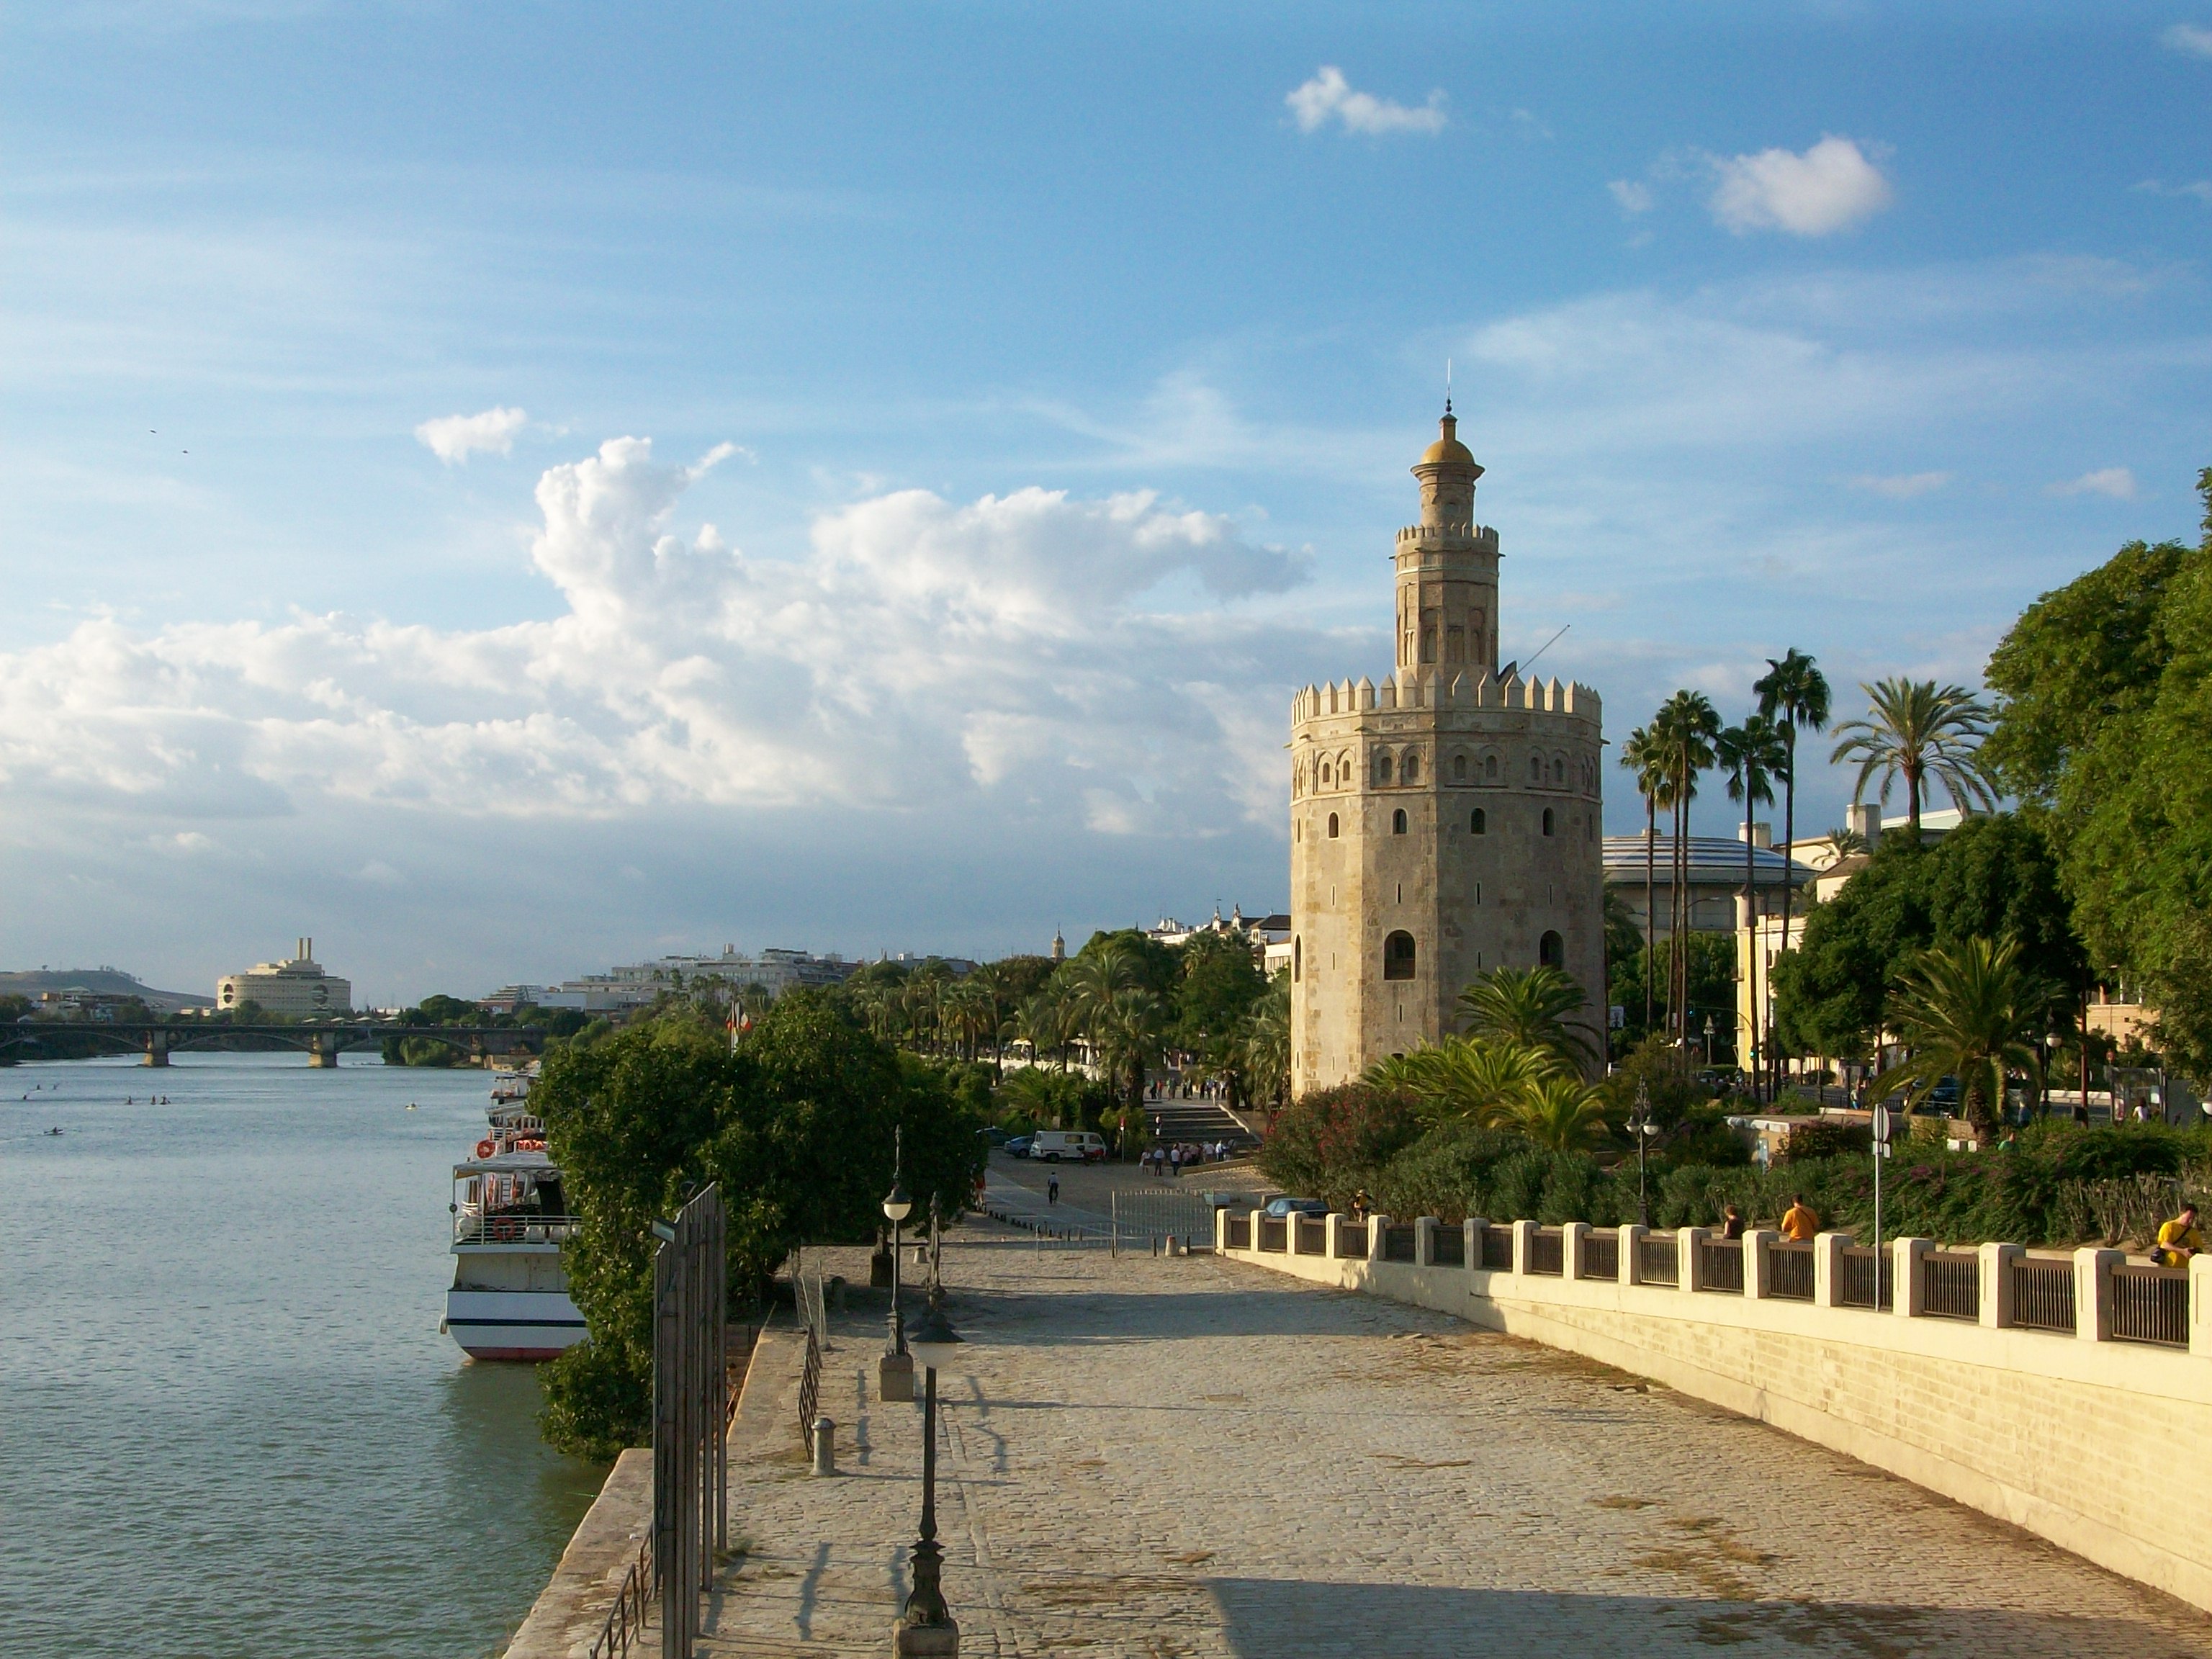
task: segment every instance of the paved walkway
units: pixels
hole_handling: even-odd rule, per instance
[[[1585,1362],[1378,1299],[1310,1287],[1212,1257],[1110,1259],[1102,1251],[1051,1249],[986,1224],[952,1234],[944,1261],[955,1322],[976,1345],[973,1379],[951,1384],[939,1488],[947,1590],[969,1656],[1359,1656],[1359,1659],[1674,1655],[1947,1656],[1953,1659],[2212,1659],[2212,1620],[1983,1516],[1779,1432]],[[919,1508],[919,1407],[875,1406],[871,1382],[883,1326],[856,1313],[842,1323],[827,1364],[821,1407],[839,1421],[841,1477],[808,1478],[788,1410],[776,1434],[732,1466],[732,1528],[750,1550],[714,1608],[707,1652],[728,1655],[885,1654]]]

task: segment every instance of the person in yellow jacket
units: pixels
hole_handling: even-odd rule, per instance
[[[1782,1218],[1780,1230],[1784,1238],[1793,1242],[1809,1241],[1816,1236],[1820,1228],[1819,1215],[1797,1194],[1792,1194],[1790,1206]]]
[[[2205,1250],[2204,1241],[2199,1231],[2195,1205],[2185,1205],[2176,1218],[2161,1224],[2152,1259],[2160,1265],[2184,1267],[2194,1255]]]

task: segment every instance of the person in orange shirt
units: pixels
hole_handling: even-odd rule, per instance
[[[1792,1194],[1790,1207],[1781,1221],[1781,1231],[1784,1237],[1793,1243],[1812,1240],[1820,1230],[1820,1219],[1816,1212],[1805,1203],[1801,1195]]]

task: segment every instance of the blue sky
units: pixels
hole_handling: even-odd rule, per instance
[[[3,9],[11,44],[0,192],[0,961],[119,963],[186,989],[307,933],[378,1002],[720,943],[997,953],[1096,927],[1285,898],[1283,735],[1295,685],[1387,666],[1390,534],[1414,511],[1407,465],[1431,434],[1447,358],[1505,557],[1507,655],[1572,625],[1541,665],[1597,687],[1616,738],[1677,684],[1706,689],[1733,718],[1766,655],[1814,651],[1853,713],[1857,680],[1900,671],[1970,683],[2018,608],[2131,538],[2191,532],[2195,470],[2212,461],[2206,250],[2212,223],[2212,7],[670,7],[57,3]],[[1802,819],[1839,818],[1849,780],[1808,776]],[[1633,792],[1608,779],[1609,827],[1636,826]]]

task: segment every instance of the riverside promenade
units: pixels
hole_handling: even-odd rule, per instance
[[[1583,1360],[1383,1299],[1306,1284],[1209,1255],[1164,1260],[1049,1247],[988,1222],[949,1234],[944,1264],[954,1321],[975,1346],[972,1378],[948,1379],[938,1479],[945,1590],[972,1659],[1031,1656],[1340,1656],[1381,1659],[1573,1654],[1956,1656],[1960,1659],[2212,1659],[2212,1619],[1993,1520],[1778,1431]],[[820,1407],[838,1422],[839,1476],[809,1476],[796,1431],[796,1344],[771,1345],[750,1437],[732,1447],[730,1531],[746,1548],[711,1602],[705,1654],[885,1654],[920,1508],[920,1407],[877,1406],[872,1380],[884,1327],[858,1314],[834,1320]],[[830,1267],[865,1281],[863,1256]]]

